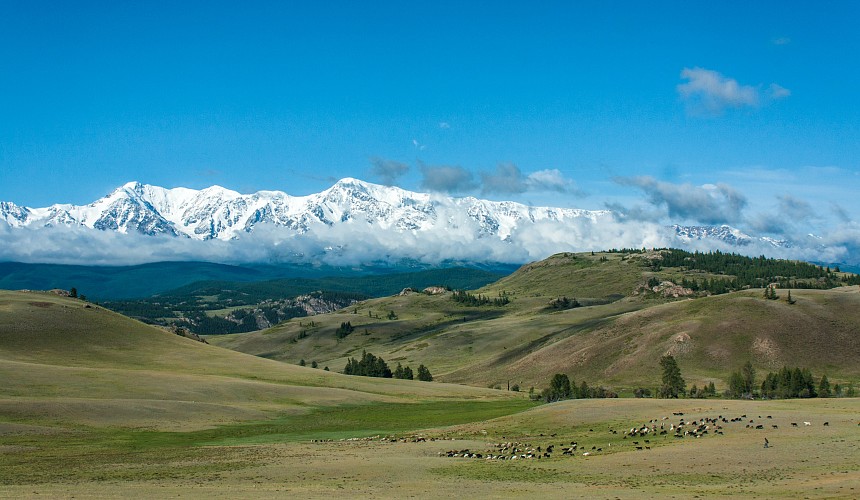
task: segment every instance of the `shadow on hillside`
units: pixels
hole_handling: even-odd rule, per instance
[[[518,360],[541,349],[554,342],[569,337],[578,333],[595,329],[613,322],[618,315],[584,320],[568,327],[554,331],[539,338],[516,347],[508,349],[501,353],[493,360],[488,363],[490,367],[495,367],[505,365]]]
[[[486,321],[499,318],[507,314],[503,308],[487,310],[464,311],[455,318],[423,327],[419,327],[410,331],[406,331],[401,334],[393,336],[385,343],[390,345],[433,335],[433,334],[440,333],[456,325],[462,325],[474,321]],[[458,313],[462,311],[455,311]]]

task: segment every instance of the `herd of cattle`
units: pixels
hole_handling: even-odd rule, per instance
[[[762,421],[773,421],[771,414],[765,417],[749,418],[746,414],[732,418],[727,418],[722,415],[715,417],[704,417],[691,420],[685,419],[682,412],[673,413],[674,419],[670,417],[649,420],[648,422],[622,429],[609,428],[606,436],[594,436],[594,429],[589,429],[589,434],[586,438],[590,444],[608,437],[605,445],[581,446],[577,441],[561,442],[555,441],[547,444],[537,445],[521,442],[502,442],[492,444],[490,449],[482,451],[467,449],[453,449],[438,453],[442,457],[494,460],[514,460],[547,459],[559,456],[589,456],[613,450],[634,449],[638,451],[650,450],[652,445],[658,445],[669,438],[678,439],[695,439],[707,436],[723,435],[725,429],[731,427],[735,424],[744,423],[746,429],[759,430],[765,429],[765,425]],[[811,426],[812,422],[803,422],[803,426]],[[792,427],[798,427],[798,422],[791,422]],[[768,439],[764,439],[765,447],[769,447]],[[778,425],[770,424],[773,429],[778,429]],[[829,422],[824,422],[823,426],[829,426]],[[557,435],[541,436],[552,438]]]
[[[769,422],[771,429],[778,429],[771,415],[750,418],[746,414],[731,418],[727,418],[722,415],[715,417],[703,417],[691,420],[684,418],[684,412],[675,412],[672,417],[664,417],[622,429],[608,428],[608,434],[595,433],[594,429],[588,429],[588,435],[584,437],[589,443],[606,442],[606,445],[581,446],[577,441],[563,442],[556,441],[539,445],[514,441],[501,442],[492,444],[490,449],[479,451],[468,449],[450,449],[437,454],[442,457],[494,460],[515,460],[550,459],[560,455],[564,457],[589,456],[615,450],[634,449],[638,451],[650,450],[653,445],[659,445],[671,437],[675,439],[695,439],[711,436],[723,435],[725,429],[740,424],[745,424],[745,428],[753,431],[766,429],[766,424],[758,422]],[[376,435],[371,437],[344,438],[338,441],[372,441],[392,443],[417,443],[441,441],[456,441],[458,438],[415,435],[401,437]],[[558,436],[539,434],[544,442]],[[336,441],[332,439],[314,439],[319,443]],[[810,421],[801,421],[804,427],[813,426]],[[790,422],[792,427],[800,427],[799,422]],[[768,440],[764,438],[764,448],[770,447]],[[829,426],[830,422],[823,422],[823,426]]]

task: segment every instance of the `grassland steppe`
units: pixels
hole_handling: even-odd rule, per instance
[[[659,385],[658,356],[670,352],[676,356],[688,384],[714,382],[722,391],[728,374],[750,359],[760,373],[786,365],[808,367],[817,375],[826,373],[833,383],[856,384],[859,374],[860,292],[856,286],[824,290],[791,290],[796,303],[764,300],[756,289],[694,299],[641,293],[640,283],[649,277],[680,278],[681,269],[653,271],[622,255],[565,254],[523,267],[519,272],[474,293],[511,298],[505,307],[465,307],[447,296],[412,293],[370,300],[331,314],[291,320],[266,331],[207,338],[210,345],[169,333],[80,300],[39,292],[0,291],[0,497],[17,498],[266,498],[350,496],[392,498],[543,496],[549,498],[860,498],[860,399],[843,397],[796,400],[661,399],[583,399],[544,404],[530,400],[526,393],[487,388],[512,383],[541,390],[553,373],[567,373],[576,381],[613,388],[626,397],[634,387]],[[391,363],[426,364],[438,380],[431,382],[353,377],[337,373],[346,361],[367,349]],[[558,296],[576,297],[584,306],[563,310],[546,307]],[[332,333],[345,320],[357,330],[339,342]],[[531,459],[487,460],[504,448],[505,456],[535,454]],[[316,360],[331,371],[296,365],[299,359]],[[707,422],[709,433],[687,432]]]

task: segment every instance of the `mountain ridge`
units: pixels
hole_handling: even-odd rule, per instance
[[[265,190],[246,195],[217,185],[198,190],[183,187],[165,188],[133,181],[120,186],[106,196],[86,205],[57,204],[40,208],[23,207],[10,202],[0,202],[0,236],[10,244],[0,249],[0,261],[78,264],[127,265],[162,261],[259,262],[322,263],[337,266],[412,260],[432,265],[447,260],[471,263],[499,262],[520,264],[541,259],[558,252],[630,248],[682,247],[701,250],[717,249],[800,259],[823,255],[818,241],[805,241],[795,247],[791,241],[751,235],[729,225],[668,225],[631,219],[616,211],[525,205],[521,203],[415,192],[396,187],[379,185],[347,177],[320,192],[302,196]]]
[[[353,178],[344,178],[322,192],[303,196],[292,196],[284,192],[264,190],[249,194],[242,194],[216,185],[199,190],[180,187],[169,189],[133,181],[125,184],[104,197],[87,205],[56,204],[42,208],[21,207],[7,201],[0,205],[0,217],[13,227],[67,225],[78,225],[123,233],[134,231],[147,235],[165,234],[203,240],[214,239],[229,240],[250,232],[260,223],[270,223],[303,235],[318,225],[328,226],[363,219],[384,229],[411,230],[427,230],[440,226],[456,226],[457,222],[448,212],[465,214],[480,225],[480,235],[506,238],[519,221],[560,220],[583,217],[593,220],[609,215],[611,211],[527,206],[516,202],[483,200],[472,197],[458,198],[410,191],[396,187],[376,185]]]

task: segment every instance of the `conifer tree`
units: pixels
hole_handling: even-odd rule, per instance
[[[556,373],[551,380],[549,389],[546,394],[545,398],[548,403],[570,398],[572,394],[572,390],[570,380],[566,374]]]
[[[417,377],[419,381],[426,381],[428,382],[434,380],[429,370],[425,365],[421,364],[417,370]]]
[[[677,398],[686,392],[686,385],[684,380],[681,375],[681,372],[674,357],[670,355],[666,355],[660,358],[660,364],[663,370],[662,377],[662,385],[660,391],[661,397],[668,398]]]
[[[742,369],[741,374],[743,378],[743,393],[748,394],[752,394],[754,385],[755,377],[755,370],[751,362],[752,361],[747,361],[744,365]]]
[[[831,391],[829,381],[825,373],[822,377],[819,384],[818,393],[818,397],[831,397]]]

